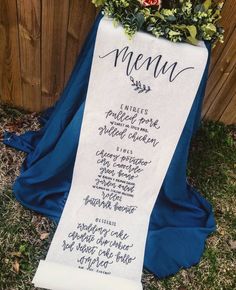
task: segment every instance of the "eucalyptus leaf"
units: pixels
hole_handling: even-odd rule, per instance
[[[205,0],[205,3],[204,1],[203,6],[205,10],[206,11],[210,8],[212,4],[212,0]]]
[[[147,28],[148,33],[149,32],[153,31],[154,27],[153,25],[148,25]]]
[[[155,14],[156,17],[162,20],[165,20],[165,18],[158,10]]]
[[[173,15],[166,17],[166,20],[171,22],[175,22],[177,20],[175,16]]]
[[[194,11],[196,13],[205,11],[204,10],[204,6],[200,4],[199,4],[195,6]]]
[[[215,25],[213,24],[209,24],[203,27],[203,31],[205,31],[208,35],[212,36],[216,31],[217,29]]]
[[[139,31],[142,27],[145,21],[145,18],[143,14],[142,13],[138,13],[135,18],[136,18],[137,24],[137,28]]]
[[[195,39],[196,39],[197,31],[197,30],[196,26],[192,25],[188,25],[190,26],[187,26],[187,28],[189,32],[191,37]]]
[[[197,46],[199,41],[197,39],[190,36],[187,37],[187,42],[191,44],[196,46],[196,44]]]
[[[175,27],[185,32],[186,34],[186,38],[188,42],[194,45],[197,45],[198,41],[196,37],[197,35],[197,29],[195,25],[176,25]]]
[[[105,4],[105,0],[92,0],[92,2],[96,7],[103,6]]]

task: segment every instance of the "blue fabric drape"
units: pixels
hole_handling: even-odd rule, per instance
[[[38,132],[28,132],[21,136],[5,133],[4,143],[28,153],[27,157],[23,163],[20,175],[14,183],[13,190],[16,198],[24,206],[58,221],[61,214],[70,189],[73,169],[79,139],[84,107],[97,29],[101,15],[97,19],[88,37],[68,83],[57,104],[40,117],[44,127]],[[146,246],[144,266],[160,278],[176,273],[181,268],[189,267],[199,262],[204,249],[205,239],[216,228],[211,206],[202,196],[186,183],[186,166],[191,138],[199,123],[201,107],[207,80],[208,62],[192,108],[167,173],[151,216]]]

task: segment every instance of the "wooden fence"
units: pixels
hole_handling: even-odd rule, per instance
[[[33,111],[40,111],[52,105],[59,96],[70,74],[85,38],[95,18],[97,12],[90,0],[0,0],[0,99],[4,102]],[[224,7],[222,23],[226,30],[225,41],[224,45],[219,45],[213,50],[213,54],[207,92],[204,103],[203,116],[210,119],[223,121],[228,124],[236,123],[236,80],[235,76],[236,52],[236,9],[235,0],[226,0]]]
[[[225,30],[225,40],[223,45],[219,45],[213,49],[213,53],[211,62],[211,66],[207,90],[204,102],[203,111],[203,116],[208,119],[214,120],[218,120],[227,124],[236,124],[236,5],[235,0],[226,0],[224,5],[221,23]]]

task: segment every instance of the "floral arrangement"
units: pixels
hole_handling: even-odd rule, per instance
[[[223,42],[223,30],[217,23],[221,16],[220,16],[223,3],[216,2],[216,0],[134,0],[91,0],[97,7],[102,6],[103,13],[109,17],[113,18],[115,23],[119,23],[123,26],[126,33],[131,37],[138,31],[141,30],[147,31],[157,37],[163,37],[174,42],[187,42],[196,45],[199,40],[206,40],[215,43],[218,41]]]

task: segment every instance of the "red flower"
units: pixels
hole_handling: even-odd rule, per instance
[[[142,0],[140,1],[142,5],[146,7],[151,6],[160,6],[161,4],[161,0]]]

